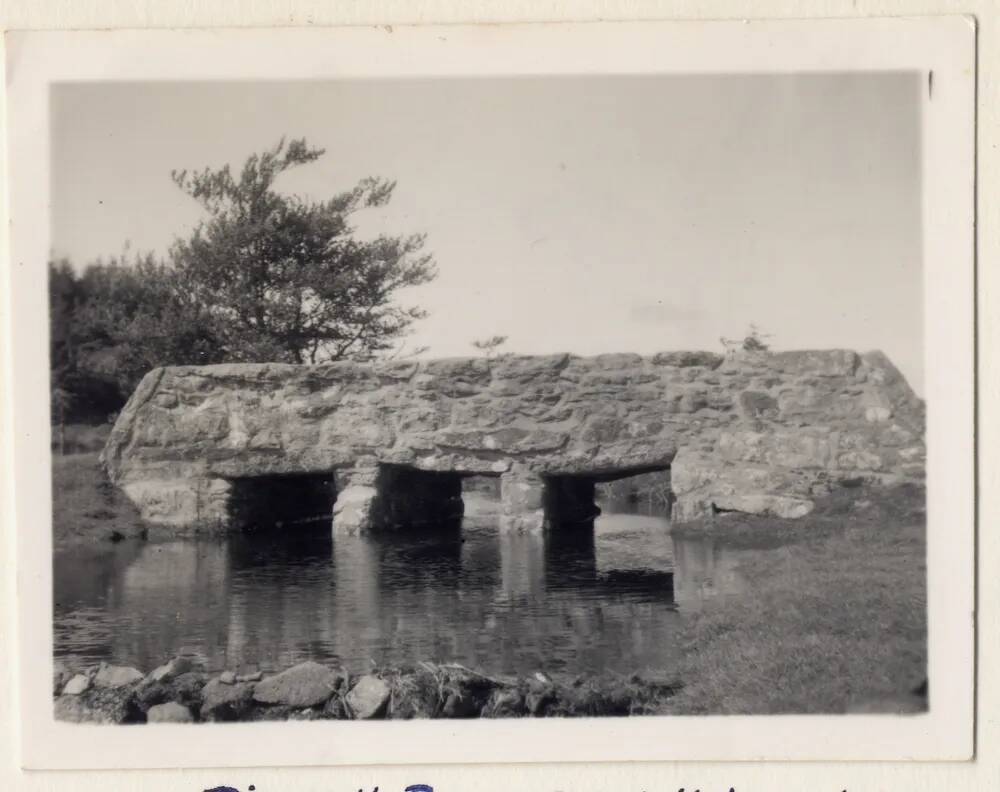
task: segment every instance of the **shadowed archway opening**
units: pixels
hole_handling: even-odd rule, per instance
[[[607,575],[600,570],[598,546],[623,530],[640,532],[631,541],[650,542],[650,530],[658,536],[666,536],[664,516],[668,518],[673,497],[670,488],[670,465],[660,464],[618,470],[544,476],[545,530],[544,541],[546,586],[551,589],[599,590],[641,592],[646,596],[659,598],[672,596],[672,572],[642,567],[613,569]]]
[[[416,528],[431,530],[454,530],[460,527],[464,511],[462,496],[462,474],[455,472],[426,471],[404,465],[380,464],[377,483],[378,499],[375,522],[380,528],[388,530],[405,530]]]
[[[671,486],[671,469],[666,467],[603,481],[597,484],[595,497],[603,512],[614,513],[640,514],[645,516],[670,518],[675,497]]]
[[[336,494],[334,479],[331,473],[318,474],[283,474],[236,478],[230,480],[232,485],[229,498],[229,513],[232,526],[239,531],[248,532],[320,530],[329,531]]]
[[[551,529],[578,526],[592,528],[594,519],[602,513],[602,504],[616,511],[624,511],[669,517],[673,501],[669,465],[655,465],[596,472],[550,475],[545,477],[544,506],[547,526]]]

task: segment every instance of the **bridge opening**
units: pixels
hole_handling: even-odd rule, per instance
[[[671,485],[671,471],[669,467],[627,475],[621,478],[603,481],[597,485],[596,499],[604,512],[638,514],[646,516],[670,518],[675,497]]]
[[[333,474],[281,474],[230,479],[229,514],[232,526],[238,530],[246,532],[260,532],[278,530],[329,529],[336,493]]]
[[[462,496],[464,507],[464,518],[483,521],[494,520],[499,516],[501,505],[501,480],[499,474],[486,474],[479,473],[462,477]]]
[[[377,487],[379,494],[376,522],[380,527],[391,530],[405,530],[417,527],[446,530],[460,527],[464,511],[462,496],[462,474],[454,472],[425,471],[402,465],[382,464],[380,468]]]
[[[544,476],[543,481],[545,581],[548,588],[561,588],[569,585],[597,590],[641,590],[655,597],[672,597],[672,571],[645,567],[657,554],[648,551],[668,535],[668,522],[673,497],[670,487],[670,471],[669,464],[603,472]],[[647,548],[647,554],[640,552],[631,558],[636,568],[614,568],[605,571],[602,553],[619,558],[624,544],[634,546],[637,541]]]
[[[559,475],[546,477],[543,498],[543,506],[547,523],[550,527],[577,526],[592,526],[594,520],[601,512],[595,501],[596,484],[591,477],[572,475],[568,476]]]
[[[656,466],[595,473],[546,475],[543,502],[547,527],[553,528],[578,526],[593,527],[593,520],[605,511],[616,513],[624,512],[669,517],[673,501],[669,466]]]

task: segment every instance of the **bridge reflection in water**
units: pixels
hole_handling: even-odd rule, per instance
[[[140,545],[124,542],[96,553],[81,565],[78,552],[55,554],[56,653],[82,661],[110,660],[150,669],[185,646],[203,655],[211,669],[279,670],[307,658],[341,662],[356,673],[377,664],[412,664],[422,660],[463,662],[493,673],[641,671],[667,669],[677,660],[678,609],[692,609],[719,593],[739,593],[742,582],[735,570],[740,553],[702,541],[671,538],[667,521],[658,517],[609,513],[594,521],[534,536],[500,532],[489,510],[471,509],[459,530],[408,532],[379,536],[331,537],[328,529],[240,536],[220,541],[185,541]]]

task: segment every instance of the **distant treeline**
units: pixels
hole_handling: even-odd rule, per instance
[[[89,265],[81,274],[75,271],[67,259],[49,263],[50,360],[54,423],[100,423],[119,411],[144,374],[158,365],[221,362],[224,352],[214,341],[207,323],[183,308],[170,287],[163,266],[148,257],[129,263],[119,260]]]

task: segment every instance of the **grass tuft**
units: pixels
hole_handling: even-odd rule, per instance
[[[52,473],[53,497],[53,536],[56,543],[92,540],[120,541],[129,538],[144,538],[148,531],[134,505],[111,484],[99,462],[99,454],[94,452],[53,456]]]

